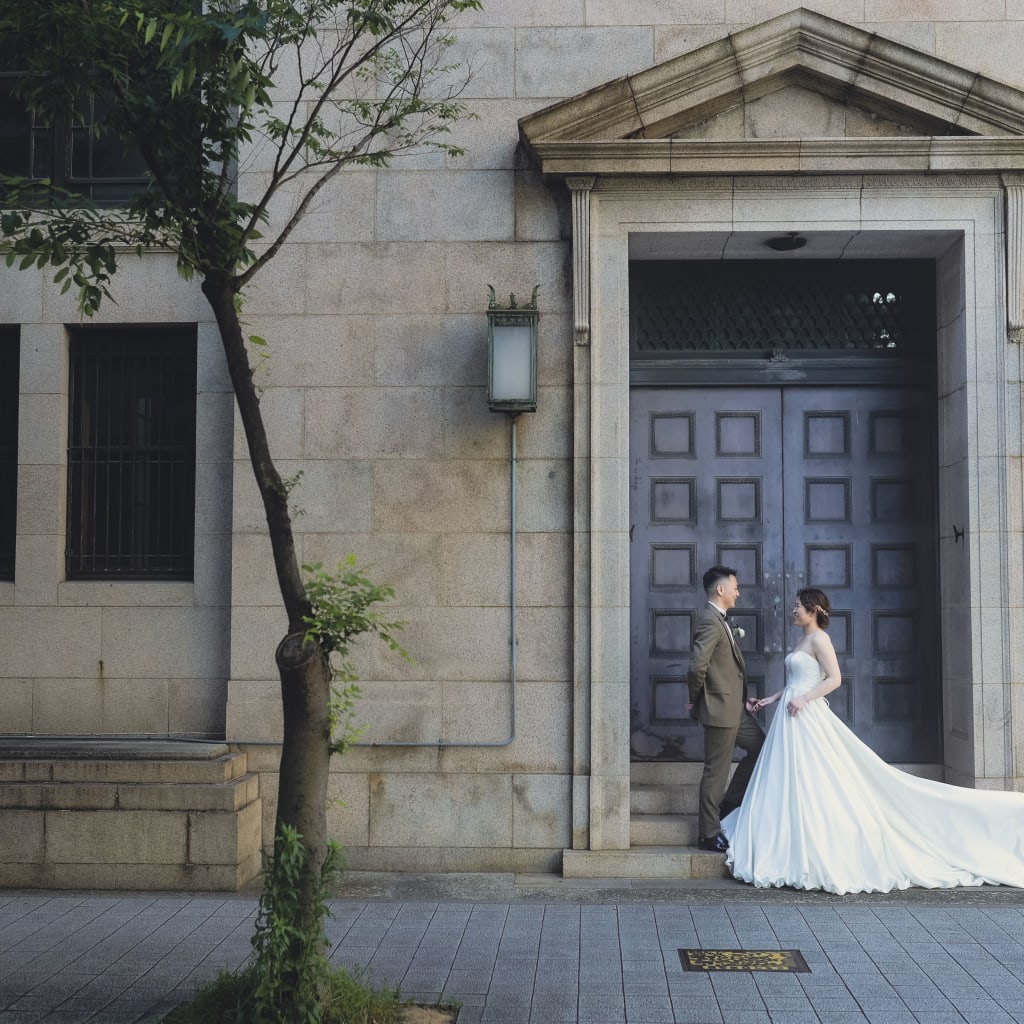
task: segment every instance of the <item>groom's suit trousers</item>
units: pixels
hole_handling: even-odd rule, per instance
[[[744,659],[721,612],[708,604],[700,613],[695,624],[687,680],[692,708],[691,715],[704,726],[705,763],[698,800],[698,829],[700,837],[709,838],[720,832],[720,809],[723,799],[740,803],[765,735],[757,720],[745,710],[746,678]],[[729,777],[733,750],[737,745],[749,752],[737,768],[730,784]]]
[[[742,800],[756,760],[764,741],[764,731],[756,719],[745,710],[737,727],[704,727],[705,760],[698,799],[698,830],[701,837],[715,836],[721,831],[720,810],[723,802],[738,805]],[[746,751],[746,756],[738,763],[730,782],[729,777],[733,751],[737,746]]]

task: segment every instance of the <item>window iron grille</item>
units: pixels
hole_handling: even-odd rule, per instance
[[[20,356],[19,335],[17,328],[0,328],[0,580],[15,580],[17,499],[19,376],[19,360]]]
[[[925,260],[719,261],[636,261],[630,264],[630,320],[631,352],[633,359],[658,358],[756,357],[778,352],[808,356],[823,355],[920,356],[935,342],[934,262]]]
[[[135,578],[189,580],[193,578],[195,486],[196,344],[195,329],[137,327],[129,330],[79,329],[72,332],[70,348],[70,406],[68,460],[68,517],[66,565],[68,579]]]

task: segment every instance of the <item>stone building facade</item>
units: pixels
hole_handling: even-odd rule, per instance
[[[284,475],[302,473],[294,498],[302,560],[331,565],[351,552],[394,590],[411,664],[371,645],[358,651],[363,742],[333,764],[331,826],[353,867],[392,870],[559,870],[579,874],[680,874],[708,869],[690,849],[685,817],[696,756],[679,702],[698,574],[720,556],[740,564],[748,648],[759,686],[773,685],[787,641],[784,614],[799,584],[824,585],[843,615],[841,653],[851,695],[839,710],[891,760],[961,785],[1024,790],[1024,689],[1021,338],[1024,331],[1024,73],[1018,61],[1024,6],[1011,0],[831,0],[795,10],[780,0],[507,1],[460,19],[457,54],[475,70],[463,97],[478,117],[455,129],[466,156],[408,155],[386,170],[354,169],[337,181],[250,292],[245,314],[271,348],[258,370],[274,450]],[[193,331],[196,347],[194,561],[192,580],[133,582],[68,578],[70,353],[82,329],[72,303],[45,276],[3,269],[0,316],[18,355],[17,497],[12,578],[0,583],[0,732],[7,736],[223,739],[259,774],[264,843],[272,825],[280,717],[273,651],[285,627],[262,516],[211,315],[197,287],[180,281],[167,254],[126,261],[97,323],[143,338],[170,324]],[[700,273],[730,283],[723,305],[764,310],[766,288],[836,296],[868,287],[868,303],[900,310],[865,327],[855,343],[738,341],[722,327],[681,343],[678,297]],[[538,409],[513,421],[488,409],[485,386],[487,286],[525,296],[539,284]],[[900,287],[849,284],[865,268]],[[664,321],[645,351],[642,312]],[[260,180],[259,162],[243,163],[242,192]],[[777,470],[753,465],[778,451]]]

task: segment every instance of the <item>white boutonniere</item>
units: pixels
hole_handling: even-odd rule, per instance
[[[737,641],[743,639],[745,636],[745,630],[741,627],[734,625],[730,624],[730,628],[733,634]]]

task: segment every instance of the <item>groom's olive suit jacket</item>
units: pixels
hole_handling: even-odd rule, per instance
[[[742,655],[733,640],[725,617],[708,602],[698,617],[693,634],[690,661],[687,678],[690,700],[692,704],[691,716],[705,726],[723,728],[736,728],[743,717],[746,694],[745,666]]]

